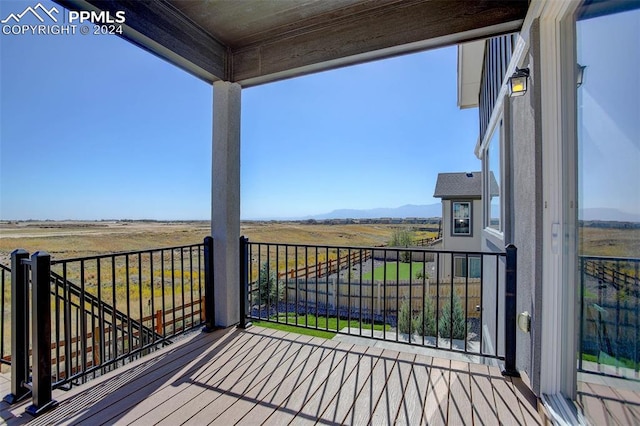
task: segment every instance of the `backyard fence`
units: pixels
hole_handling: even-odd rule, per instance
[[[375,281],[368,280],[356,281],[345,280],[334,276],[328,280],[303,278],[280,280],[280,284],[285,286],[287,294],[286,300],[295,300],[297,295],[300,303],[307,304],[326,303],[330,310],[343,311],[358,311],[371,312],[375,315],[382,315],[383,311],[390,313],[395,311],[397,306],[405,302],[409,303],[412,310],[416,312],[421,309],[425,295],[431,300],[439,300],[439,309],[443,309],[450,298],[451,282],[440,282],[434,279],[428,279],[425,284],[420,281],[399,281],[401,282],[379,280]],[[468,318],[480,318],[481,295],[481,279],[453,278],[454,295],[461,300],[466,300],[466,310]]]
[[[580,371],[622,377],[640,379],[640,259],[593,256],[579,256],[581,294],[580,305],[580,354],[578,366]]]
[[[241,237],[241,310],[248,320],[268,321],[411,344],[417,344],[476,356],[504,359],[507,372],[515,374],[515,247],[503,253],[458,252],[408,248],[318,246],[251,242]],[[479,260],[479,276],[460,275],[458,271],[471,271],[466,266],[472,259]],[[246,321],[242,315],[241,324]]]
[[[297,268],[292,268],[288,271],[279,271],[277,278],[279,279],[283,278],[294,279],[311,276],[321,278],[335,273],[343,269],[348,265],[363,262],[371,258],[373,252],[369,251],[363,252],[353,252],[334,259],[329,258],[325,261],[320,261],[313,263],[304,262],[304,266]]]

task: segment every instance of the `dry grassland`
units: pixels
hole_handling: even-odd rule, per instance
[[[61,259],[118,252],[177,246],[198,243],[210,234],[210,224],[206,221],[180,222],[147,222],[143,221],[129,222],[112,221],[114,222],[38,222],[0,223],[0,263],[8,265],[11,251],[17,248],[23,248],[31,253],[41,249],[50,253],[54,259]],[[307,224],[292,222],[242,222],[241,234],[256,242],[350,246],[377,246],[388,242],[394,230],[400,227],[415,227],[412,225],[360,224],[339,225]],[[434,232],[416,231],[416,238],[426,238],[434,236]]]
[[[8,265],[10,252],[17,248],[23,248],[30,252],[46,250],[56,259],[184,245],[198,243],[210,233],[210,224],[206,221],[180,222],[113,221],[107,222],[70,222],[26,222],[0,223],[0,263]],[[365,224],[330,225],[326,224],[308,224],[296,222],[251,222],[242,222],[241,234],[247,236],[250,241],[258,242],[342,246],[376,246],[388,243],[394,230],[400,228],[420,228],[413,225]],[[588,255],[633,257],[640,258],[640,229],[608,229],[585,227],[580,230],[580,252]],[[415,232],[416,238],[426,238],[434,236],[434,232],[419,230]]]
[[[584,227],[580,229],[579,239],[580,245],[580,253],[584,255],[640,258],[640,229],[617,229],[588,227]]]

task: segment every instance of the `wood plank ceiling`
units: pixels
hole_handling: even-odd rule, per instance
[[[123,37],[132,42],[209,82],[224,80],[238,82],[245,87],[342,66],[474,40],[519,30],[527,11],[529,0],[245,0],[53,0],[71,10],[125,11],[126,20]]]

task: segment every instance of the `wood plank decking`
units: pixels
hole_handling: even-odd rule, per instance
[[[640,385],[634,381],[621,381],[617,379],[601,379],[605,384],[599,384],[596,376],[589,381],[578,381],[576,404],[585,418],[593,425],[640,425]]]
[[[207,334],[198,334],[68,392],[56,391],[53,396],[60,402],[57,408],[35,419],[24,413],[25,404],[15,407],[0,402],[0,420],[10,424],[128,424],[202,425],[211,424],[231,425],[236,424],[411,424],[541,424],[533,395],[520,381],[503,377],[497,368],[372,347],[361,346],[262,328],[254,327],[244,331],[229,329]]]

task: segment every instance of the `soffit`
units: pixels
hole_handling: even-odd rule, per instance
[[[519,30],[528,9],[528,0],[478,1],[451,0],[169,0],[53,0],[65,7],[76,10],[125,11],[126,19],[124,38],[209,82],[221,79],[240,83],[245,87],[324,70],[488,37]]]

